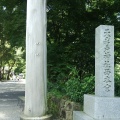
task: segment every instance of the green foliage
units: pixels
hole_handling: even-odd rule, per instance
[[[120,43],[118,38],[120,38],[120,31],[119,33],[120,26],[120,22],[118,22],[117,18],[117,14],[119,11],[120,0],[115,0],[105,1],[107,0],[99,1],[94,1],[74,0],[76,1],[69,0],[65,0],[55,1],[49,0],[48,3],[48,7],[49,9],[47,13],[48,21],[48,32],[47,36],[48,44],[48,52],[50,52],[48,55],[48,65],[49,61],[54,59],[54,63],[53,61],[51,66],[56,66],[56,63],[57,64],[61,64],[61,60],[66,60],[64,59],[68,60],[67,64],[68,63],[72,65],[75,65],[79,71],[80,79],[83,79],[86,75],[90,76],[93,75],[94,77],[95,70],[94,72],[95,64],[94,60],[95,46],[95,28],[102,24],[110,25],[114,25],[115,27],[115,64],[120,62],[120,53]],[[54,53],[54,57],[49,57],[52,53],[52,56]],[[60,60],[55,58],[60,58],[57,56],[61,56]],[[66,61],[65,62],[62,64],[66,64]],[[51,51],[51,47],[52,49],[54,51]]]
[[[59,81],[54,83],[50,82],[48,82],[48,90],[51,94],[52,93],[53,96],[56,96],[60,98],[69,99],[76,102],[81,102],[81,103],[83,102],[83,98],[84,94],[94,94],[94,89],[95,85],[94,76],[89,76],[89,77],[87,76],[83,79],[81,80],[79,75],[79,71],[76,68],[76,67],[69,66],[68,69],[68,74],[66,74],[67,78],[66,76],[67,79],[65,81],[63,80],[59,80]]]
[[[73,68],[69,76],[69,78],[67,82],[66,83],[66,88],[65,86],[66,90],[66,93],[69,98],[73,101],[79,102],[83,102],[83,98],[84,94],[92,94],[94,93],[94,89],[95,83],[94,85],[95,81],[94,83],[94,77],[92,76],[86,77],[82,80],[80,80],[80,75],[79,77],[78,70],[75,68]]]
[[[120,74],[117,74],[116,72],[115,77],[115,95],[120,97]]]
[[[115,84],[115,95],[120,97],[120,72],[119,72],[120,70],[120,66],[118,65],[116,65],[115,70],[115,74],[114,78]]]
[[[84,93],[94,93],[94,84],[95,62],[95,28],[102,24],[103,25],[114,25],[115,29],[115,65],[120,63],[120,23],[117,18],[117,14],[119,11],[120,0],[111,0],[107,1],[105,0],[101,1],[97,1],[71,0],[59,0],[61,1],[53,0],[49,0],[48,3],[48,9],[49,9],[47,13],[48,21],[47,37],[48,49],[48,79],[52,84],[51,90],[52,89],[56,89],[65,93],[72,100],[77,101],[81,101]],[[119,75],[115,76],[116,81],[119,85]],[[117,86],[116,87],[116,92],[118,92],[119,86]],[[71,67],[71,68],[68,66],[75,66],[75,68]]]
[[[8,76],[7,74],[7,79],[9,79],[9,75],[13,68],[18,66],[18,61],[23,61],[24,58],[21,56],[16,54],[19,48],[23,48],[21,50],[25,52],[25,38],[26,14],[26,1],[24,0],[13,0],[12,3],[8,0],[1,0],[0,3],[0,37],[0,80],[3,79],[4,75],[4,69],[6,65],[8,68],[8,72],[7,70]],[[22,65],[25,66],[25,64]],[[25,68],[24,66],[23,68]]]
[[[47,100],[48,108],[48,114],[52,114],[53,118],[57,118],[59,115],[60,101],[62,97],[61,93],[58,91],[57,92],[54,88],[54,90],[50,92],[48,92],[48,102]]]
[[[0,21],[2,29],[1,30],[2,35],[1,36],[0,38],[3,42],[3,40],[8,41],[12,48],[13,47],[26,47],[24,46],[25,44],[25,34],[26,12],[26,1],[20,0],[22,1],[18,0],[13,0],[12,3],[7,0],[1,0],[0,3],[0,12],[3,14],[0,14],[1,19]]]
[[[20,58],[22,59],[20,59],[21,61],[18,60],[16,63],[16,68],[15,66],[14,72],[17,74],[21,73],[25,73],[25,63],[24,59]]]

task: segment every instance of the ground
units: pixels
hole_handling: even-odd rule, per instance
[[[17,105],[18,103],[18,96],[24,96],[25,94],[25,82],[24,82],[25,80],[16,81],[18,80],[14,81],[4,82],[0,82],[0,120],[20,120],[20,114],[23,112],[19,105]]]

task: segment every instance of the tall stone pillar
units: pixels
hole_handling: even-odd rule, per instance
[[[49,120],[50,118],[50,116],[46,115],[47,107],[47,98],[46,94],[47,90],[46,84],[47,84],[46,80],[47,76],[46,63],[46,51],[47,53],[46,46],[46,0],[27,0],[27,19],[26,38],[26,77],[25,96],[25,106],[24,115],[21,116],[21,120],[44,120]]]
[[[96,28],[95,47],[95,94],[96,96],[105,97],[114,97],[114,26],[102,25]]]

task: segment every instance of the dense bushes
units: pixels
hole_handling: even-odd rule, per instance
[[[95,84],[94,86],[95,60],[95,28],[102,24],[109,25],[114,25],[115,27],[115,65],[120,63],[120,27],[120,23],[117,18],[118,14],[120,1],[119,0],[113,1],[115,0],[107,1],[95,1],[97,2],[90,1],[92,2],[77,0],[78,1],[69,0],[51,1],[48,1],[48,7],[49,9],[47,13],[47,41],[48,55],[47,53],[48,61],[48,90],[54,92],[52,93],[56,93],[58,90],[60,95],[61,93],[65,98],[70,99],[74,101],[82,101],[83,99],[83,94],[87,93],[94,94],[94,90]],[[120,95],[119,89],[120,84],[119,80],[120,76],[118,72],[116,73],[115,71],[115,93],[116,95]]]
[[[61,99],[69,100],[77,102],[81,104],[83,104],[83,100],[84,94],[94,94],[95,84],[95,77],[93,76],[88,76],[84,77],[81,81],[79,74],[79,73],[76,67],[72,67],[72,66],[68,68],[67,67],[68,73],[67,75],[66,73],[64,77],[61,77],[61,81],[59,78],[58,81],[54,83],[55,82],[48,82],[48,103],[49,113],[52,113],[55,119],[56,118],[59,116],[60,105],[59,103]],[[119,67],[115,67],[115,78],[114,76],[115,84],[115,96],[120,96],[120,78]],[[62,71],[62,69],[61,68],[61,73],[59,70],[60,76]],[[66,80],[62,80],[62,78],[66,78]],[[59,74],[58,75],[59,77]]]
[[[69,98],[73,101],[80,102],[82,103],[83,102],[83,98],[84,94],[93,94],[94,92],[94,77],[92,76],[90,77],[88,77],[84,78],[80,83],[80,80],[78,79],[72,79],[74,80],[71,79],[66,82],[66,93]]]
[[[65,74],[66,80],[62,80],[62,78],[63,78],[65,77],[61,77],[61,80],[59,79],[60,80],[54,83],[50,82],[48,82],[48,91],[54,96],[60,97],[61,98],[68,99],[72,101],[83,103],[83,98],[84,94],[94,94],[95,88],[95,77],[93,76],[88,76],[84,77],[81,81],[79,74],[79,73],[76,67],[69,67],[69,74]],[[120,77],[119,70],[118,68],[120,67],[116,67],[115,70],[114,80],[115,82],[115,96],[120,96]],[[58,75],[59,77],[59,74]]]
[[[82,80],[81,80],[77,69],[75,68],[77,67],[69,67],[69,74],[67,74],[64,76],[68,79],[64,80],[66,81],[62,80],[62,79],[54,83],[50,82],[48,82],[48,90],[52,92],[52,95],[53,93],[55,97],[55,95],[59,96],[58,95],[65,98],[65,99],[69,99],[76,102],[83,102],[83,95],[89,93],[89,94],[93,94],[94,92],[94,76],[91,76],[87,77],[87,76]]]
[[[114,81],[115,79],[115,96],[120,96],[120,67],[118,66],[117,65],[115,70],[115,74],[114,79],[115,77]]]

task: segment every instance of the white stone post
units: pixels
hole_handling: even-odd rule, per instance
[[[96,32],[95,36],[96,34],[95,41],[95,95],[97,96],[110,97],[114,97],[114,26],[100,25],[100,26],[96,28]]]
[[[24,114],[25,115],[21,116],[21,120],[32,120],[30,119],[39,120],[49,120],[50,118],[51,117],[46,115],[47,107],[47,94],[46,96],[47,90],[47,79],[47,72],[46,68],[47,64],[46,59],[47,61],[46,54],[47,50],[46,49],[46,0],[27,0],[27,19],[26,38],[26,77],[25,96],[25,107]]]

